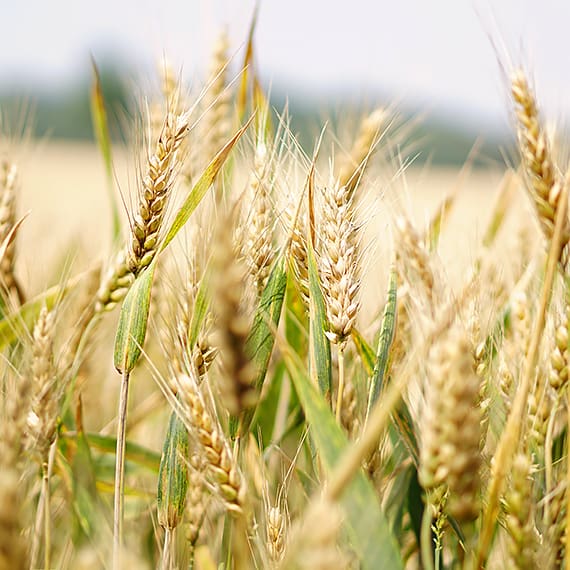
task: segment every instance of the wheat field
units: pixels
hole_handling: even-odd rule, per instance
[[[189,90],[165,64],[160,90],[141,101],[124,145],[112,143],[97,69],[93,70],[92,111],[97,144],[2,139],[0,150],[0,346],[3,354],[0,429],[0,568],[323,569],[569,568],[566,545],[570,532],[567,380],[569,360],[568,185],[561,151],[547,133],[534,90],[523,69],[509,70],[514,167],[446,169],[408,165],[403,126],[394,109],[374,109],[334,132],[315,133],[314,152],[299,147],[285,114],[273,111],[254,69],[252,38],[237,80],[233,82],[223,35],[213,53],[210,73],[199,92]]]

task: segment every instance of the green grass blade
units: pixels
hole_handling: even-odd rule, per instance
[[[208,266],[201,279],[194,303],[190,325],[190,329],[188,332],[188,345],[191,350],[194,347],[198,340],[199,335],[206,317],[209,305],[209,294],[210,284],[209,280],[210,272]]]
[[[91,114],[94,133],[103,158],[106,174],[107,188],[111,207],[112,219],[113,240],[117,242],[121,234],[121,225],[118,206],[116,198],[114,186],[112,154],[111,139],[108,126],[108,121],[99,71],[93,58],[92,60],[92,69],[93,79],[90,98]]]
[[[332,389],[332,370],[330,342],[325,333],[328,328],[325,303],[321,289],[319,279],[313,247],[309,241],[307,250],[308,256],[310,306],[310,374],[311,378],[319,388],[326,400],[330,401]]]
[[[351,336],[361,359],[365,371],[368,376],[372,376],[374,369],[376,360],[376,356],[373,350],[356,328],[353,328],[351,332]]]
[[[256,386],[260,388],[266,375],[275,340],[274,333],[279,324],[287,283],[287,276],[286,265],[284,256],[280,256],[276,261],[272,269],[265,287],[261,295],[252,326],[246,342],[246,351],[251,360],[255,364],[257,373]]]
[[[444,223],[447,219],[455,203],[456,197],[456,193],[454,192],[445,197],[442,203],[431,220],[427,229],[427,237],[426,241],[429,245],[429,251],[433,252],[437,250],[442,227]]]
[[[0,320],[0,350],[11,344],[21,338],[26,337],[36,321],[39,313],[44,305],[49,311],[82,281],[82,279],[91,274],[89,270],[72,279],[64,285],[55,285],[24,304],[16,311],[7,315]]]
[[[188,463],[189,439],[187,430],[176,412],[172,412],[163,448],[159,472],[157,499],[158,522],[164,528],[175,528],[181,520],[183,514],[188,486]]]
[[[154,472],[158,473],[160,462],[160,455],[153,451],[140,445],[127,441],[125,456],[127,461]],[[106,436],[95,433],[87,433],[85,436],[91,450],[95,450],[105,454],[114,455],[116,451],[116,438],[113,436]],[[78,434],[63,433],[62,438],[75,440]]]
[[[512,202],[515,194],[517,177],[512,170],[508,170],[503,177],[498,192],[495,204],[492,211],[491,216],[482,240],[483,246],[488,248],[492,246],[499,231],[503,225],[508,213],[511,209]]]
[[[390,273],[389,288],[381,326],[381,331],[379,337],[376,361],[369,389],[369,394],[366,417],[368,417],[378,398],[382,387],[387,368],[390,350],[394,339],[396,324],[397,296],[397,275],[395,269],[392,269]]]
[[[249,29],[243,64],[242,65],[240,82],[236,98],[236,107],[238,119],[241,121],[245,115],[247,107],[248,97],[248,88],[250,81],[250,76],[254,74],[254,36],[257,20],[258,10],[258,6],[256,6]]]
[[[345,511],[349,535],[351,543],[358,555],[363,569],[374,570],[381,568],[396,570],[404,567],[396,540],[391,534],[387,520],[381,509],[374,489],[370,481],[359,471],[345,490],[341,499],[341,503]],[[298,395],[310,427],[310,431],[325,470],[330,474],[349,446],[348,439],[336,421],[324,397],[319,392],[304,372],[302,365],[290,348],[281,346],[290,376]]]
[[[75,439],[76,448],[71,462],[73,493],[73,509],[76,519],[76,524],[73,541],[75,545],[94,540],[100,528],[100,524],[104,519],[102,505],[96,484],[95,467],[87,438],[83,432],[79,432]]]
[[[119,373],[130,373],[140,357],[146,334],[150,305],[153,276],[156,265],[154,261],[135,281],[124,300],[121,310],[115,341],[114,358],[114,365]]]
[[[279,256],[273,266],[266,285],[261,295],[255,314],[251,329],[246,341],[246,353],[255,367],[256,372],[255,387],[260,391],[266,377],[271,355],[275,342],[274,335],[280,320],[287,283],[286,265],[284,256]],[[253,418],[259,408],[246,410],[241,419],[241,428],[243,434],[250,426]],[[230,432],[235,435],[237,428],[236,418],[233,418],[230,427]]]
[[[159,251],[163,251],[169,244],[188,220],[193,212],[198,206],[212,184],[226,160],[232,149],[250,125],[254,117],[253,115],[245,125],[232,137],[216,155],[209,164],[200,178],[191,190],[173,220],[161,246]]]

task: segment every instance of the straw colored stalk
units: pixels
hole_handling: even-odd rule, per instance
[[[517,132],[520,151],[528,188],[530,195],[535,206],[541,227],[546,238],[551,241],[553,237],[556,213],[559,205],[563,181],[554,163],[547,134],[541,122],[536,100],[523,71],[519,69],[513,72],[511,76],[511,92],[515,106],[517,121]],[[568,252],[566,247],[570,239],[570,221],[566,218],[562,229],[560,259],[566,266]]]

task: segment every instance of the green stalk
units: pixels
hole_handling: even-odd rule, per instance
[[[434,570],[434,566],[432,556],[432,549],[431,545],[432,537],[432,513],[431,506],[428,502],[425,506],[422,519],[421,534],[421,549],[422,567],[426,570]]]
[[[340,425],[341,419],[341,414],[342,402],[344,387],[345,380],[344,378],[345,374],[344,365],[344,345],[338,344],[338,363],[339,377],[337,398],[336,409],[336,420]]]
[[[113,538],[113,570],[120,570],[121,566],[121,550],[123,542],[124,497],[124,477],[125,455],[125,444],[127,412],[128,392],[130,372],[123,372],[121,379],[121,390],[119,403],[117,433],[116,456],[114,498],[114,515]]]

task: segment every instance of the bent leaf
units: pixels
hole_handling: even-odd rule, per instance
[[[92,57],[92,63],[93,81],[90,99],[92,120],[94,133],[103,158],[106,174],[107,188],[111,207],[113,236],[113,240],[117,241],[121,234],[121,226],[118,206],[114,190],[112,157],[111,138],[109,133],[108,122],[100,76],[95,60]]]

